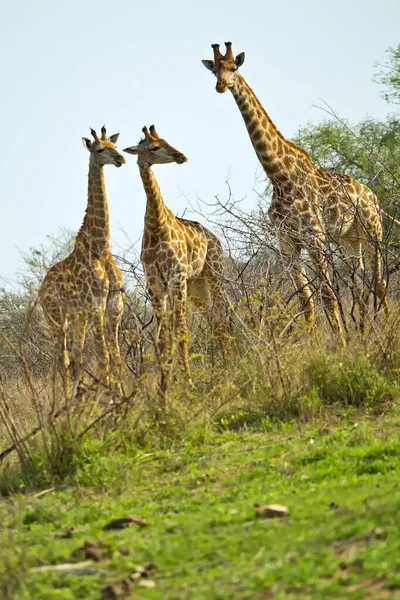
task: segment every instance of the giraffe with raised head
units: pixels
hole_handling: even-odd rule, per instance
[[[143,128],[144,137],[136,146],[128,147],[124,151],[137,156],[138,165],[147,200],[144,222],[144,231],[142,243],[141,258],[144,268],[147,286],[159,327],[158,338],[160,355],[164,357],[171,333],[176,333],[183,364],[190,381],[186,314],[187,296],[191,299],[207,319],[214,335],[224,348],[227,344],[228,309],[223,289],[223,274],[224,266],[222,245],[216,236],[198,222],[176,217],[164,203],[162,195],[151,166],[157,164],[174,163],[181,164],[187,161],[187,157],[159,136],[153,124],[149,129]]]
[[[47,273],[40,289],[39,296],[45,315],[53,333],[58,352],[67,394],[71,393],[70,384],[77,385],[82,362],[82,354],[88,327],[93,330],[95,341],[100,380],[106,385],[110,383],[119,387],[121,361],[118,340],[118,330],[123,311],[122,290],[122,275],[110,250],[110,223],[104,176],[104,165],[110,164],[119,167],[126,162],[124,156],[117,151],[116,144],[119,134],[115,134],[107,137],[106,129],[103,125],[100,138],[92,128],[91,133],[94,139],[82,138],[83,144],[90,154],[89,164],[87,208],[82,225],[76,237],[73,250],[66,258],[52,266]]]
[[[314,165],[308,153],[287,139],[279,132],[253,91],[238,71],[244,62],[245,56],[243,52],[234,57],[231,42],[226,42],[226,51],[223,56],[217,44],[213,44],[214,60],[202,60],[205,67],[217,77],[216,91],[220,93],[230,90],[241,113],[256,154],[273,187],[273,194],[268,214],[279,238],[282,254],[287,260],[300,297],[302,311],[312,331],[314,331],[314,302],[301,255],[302,249],[306,249],[312,259],[316,275],[321,283],[321,291],[326,314],[341,342],[345,344],[343,329],[339,314],[338,302],[331,285],[327,257],[327,244],[332,242],[351,264],[354,277],[354,290],[361,317],[360,326],[362,330],[367,317],[366,307],[369,294],[368,285],[362,292],[364,277],[363,251],[373,275],[373,283],[380,305],[388,312],[385,281],[382,272],[380,245],[382,240],[382,213],[375,195],[369,188],[348,175],[328,172]]]

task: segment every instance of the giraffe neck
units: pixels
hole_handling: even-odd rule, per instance
[[[167,209],[164,203],[160,189],[150,164],[138,162],[141,177],[147,199],[145,217],[145,229],[156,229],[163,225],[167,218]]]
[[[239,73],[235,76],[235,85],[231,90],[246,125],[252,143],[258,158],[267,175],[273,183],[294,178],[300,162],[304,164],[308,162],[312,166],[308,153],[285,138],[276,127],[263,107],[254,92]]]
[[[91,256],[101,256],[109,251],[110,245],[110,228],[108,206],[104,178],[104,169],[102,165],[96,165],[91,156],[89,165],[88,186],[88,199],[86,211],[83,223],[78,233],[76,241],[76,245],[90,246]]]

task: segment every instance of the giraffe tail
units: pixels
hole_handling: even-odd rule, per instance
[[[398,220],[394,217],[386,212],[381,208],[380,209],[381,213],[397,225],[400,226],[400,221]]]

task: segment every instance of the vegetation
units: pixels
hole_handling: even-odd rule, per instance
[[[388,58],[384,64],[377,64],[381,70],[375,75],[375,81],[380,84],[383,84],[386,88],[383,95],[387,102],[396,104],[400,104],[400,44],[395,48],[389,47],[387,51]]]
[[[382,208],[391,212],[396,216],[398,209],[398,199],[400,188],[400,119],[395,115],[390,115],[386,121],[381,122],[371,119],[365,120],[355,126],[350,127],[347,123],[335,120],[327,121],[317,125],[300,129],[295,140],[299,145],[307,149],[315,162],[324,169],[349,174],[373,189],[378,198]]]
[[[190,312],[192,389],[177,368],[166,393],[160,396],[158,383],[161,368],[154,345],[154,328],[139,269],[125,257],[122,261],[128,280],[125,313],[120,342],[125,359],[121,399],[92,384],[90,343],[86,357],[82,399],[66,402],[53,368],[52,347],[34,296],[45,267],[68,251],[69,233],[58,243],[31,253],[20,291],[3,290],[0,296],[0,533],[0,597],[5,600],[99,598],[248,598],[400,598],[398,514],[400,503],[399,479],[400,309],[392,278],[389,291],[392,313],[388,320],[379,313],[362,339],[352,314],[351,289],[341,293],[349,341],[346,349],[339,349],[324,317],[316,286],[314,292],[318,309],[317,338],[313,340],[306,330],[284,268],[274,254],[275,241],[268,246],[269,260],[249,256],[249,248],[265,248],[268,226],[258,214],[242,217],[230,209],[235,203],[221,207],[230,215],[223,226],[235,257],[242,251],[243,261],[228,259],[232,306],[232,347],[226,360],[220,355],[202,319]],[[383,122],[365,121],[351,131],[346,124],[333,121],[299,131],[297,139],[324,168],[347,171],[373,187],[386,209],[396,213],[400,127],[395,115]],[[262,505],[277,504],[287,506],[289,515],[273,519],[263,517]],[[112,519],[137,516],[121,529],[104,528]]]
[[[399,594],[397,509],[400,499],[398,491],[399,449],[398,379],[400,340],[397,316],[373,329],[362,344],[355,338],[345,351],[335,351],[333,338],[320,322],[321,338],[311,344],[300,323],[282,335],[288,321],[287,311],[271,314],[257,333],[259,344],[248,344],[249,338],[238,339],[227,364],[197,341],[196,356],[192,360],[195,388],[188,391],[184,377],[178,373],[160,417],[154,373],[147,365],[133,396],[123,404],[102,410],[90,396],[64,418],[62,414],[24,445],[16,435],[17,450],[2,461],[0,515],[2,519],[0,596],[6,599],[41,598],[101,598],[101,590],[139,572],[138,567],[153,563],[158,567],[146,573],[156,587],[143,588],[144,577],[133,584],[133,594],[143,598],[233,598],[337,597],[341,594],[351,598],[392,598]],[[288,507],[290,516],[277,520],[257,518],[255,504],[279,503]],[[111,519],[135,515],[147,520],[147,527],[132,526],[120,531],[102,531]],[[50,569],[71,562],[77,569],[64,572]],[[39,405],[47,403],[42,392]],[[1,405],[4,414],[4,387]]]
[[[102,597],[101,590],[138,572],[138,566],[156,565],[146,579],[139,579],[133,586],[132,598],[304,598],[395,598],[400,596],[398,514],[400,504],[398,440],[400,421],[397,413],[375,419],[350,414],[335,423],[327,416],[308,426],[271,426],[267,420],[261,420],[251,428],[212,434],[206,430],[156,451],[130,446],[124,450],[105,451],[112,442],[109,438],[94,445],[87,444],[72,484],[36,498],[31,495],[17,496],[3,503],[0,510],[3,525],[1,550],[2,598],[97,599]],[[83,545],[93,542],[95,561],[82,572],[32,571],[34,567],[82,561],[87,555]],[[119,531],[102,531],[111,518],[137,514],[148,522],[146,527],[135,526]],[[285,504],[290,509],[288,518],[268,520],[257,518],[255,504]],[[149,580],[155,583],[155,588],[140,587]]]

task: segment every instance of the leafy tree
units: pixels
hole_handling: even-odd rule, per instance
[[[22,253],[24,264],[23,270],[19,275],[19,284],[26,290],[31,293],[38,290],[48,269],[54,264],[67,256],[72,251],[75,240],[75,234],[68,229],[63,228],[59,231],[57,235],[48,235],[46,244],[42,244],[39,248],[30,248],[30,252]]]
[[[388,103],[400,104],[400,44],[395,48],[389,47],[386,51],[388,55],[388,60],[382,65],[378,63],[376,65],[384,68],[374,76],[374,81],[385,86],[386,90],[383,92],[383,96]]]
[[[316,165],[326,170],[347,173],[367,185],[375,192],[382,207],[396,216],[400,209],[399,203],[400,185],[400,120],[394,116],[389,116],[386,121],[376,121],[372,119],[368,119],[355,126],[351,127],[345,122],[336,120],[327,121],[300,129],[296,135],[294,141],[309,152]]]
[[[389,115],[385,121],[366,119],[356,125],[351,125],[338,119],[332,114],[333,119],[300,129],[294,139],[297,144],[307,149],[316,164],[326,170],[346,173],[369,186],[376,194],[381,205],[386,211],[398,216],[400,212],[400,115]],[[380,67],[384,69],[375,75],[374,81],[385,86],[384,96],[387,102],[400,104],[400,44],[395,48],[388,48],[388,60]]]

